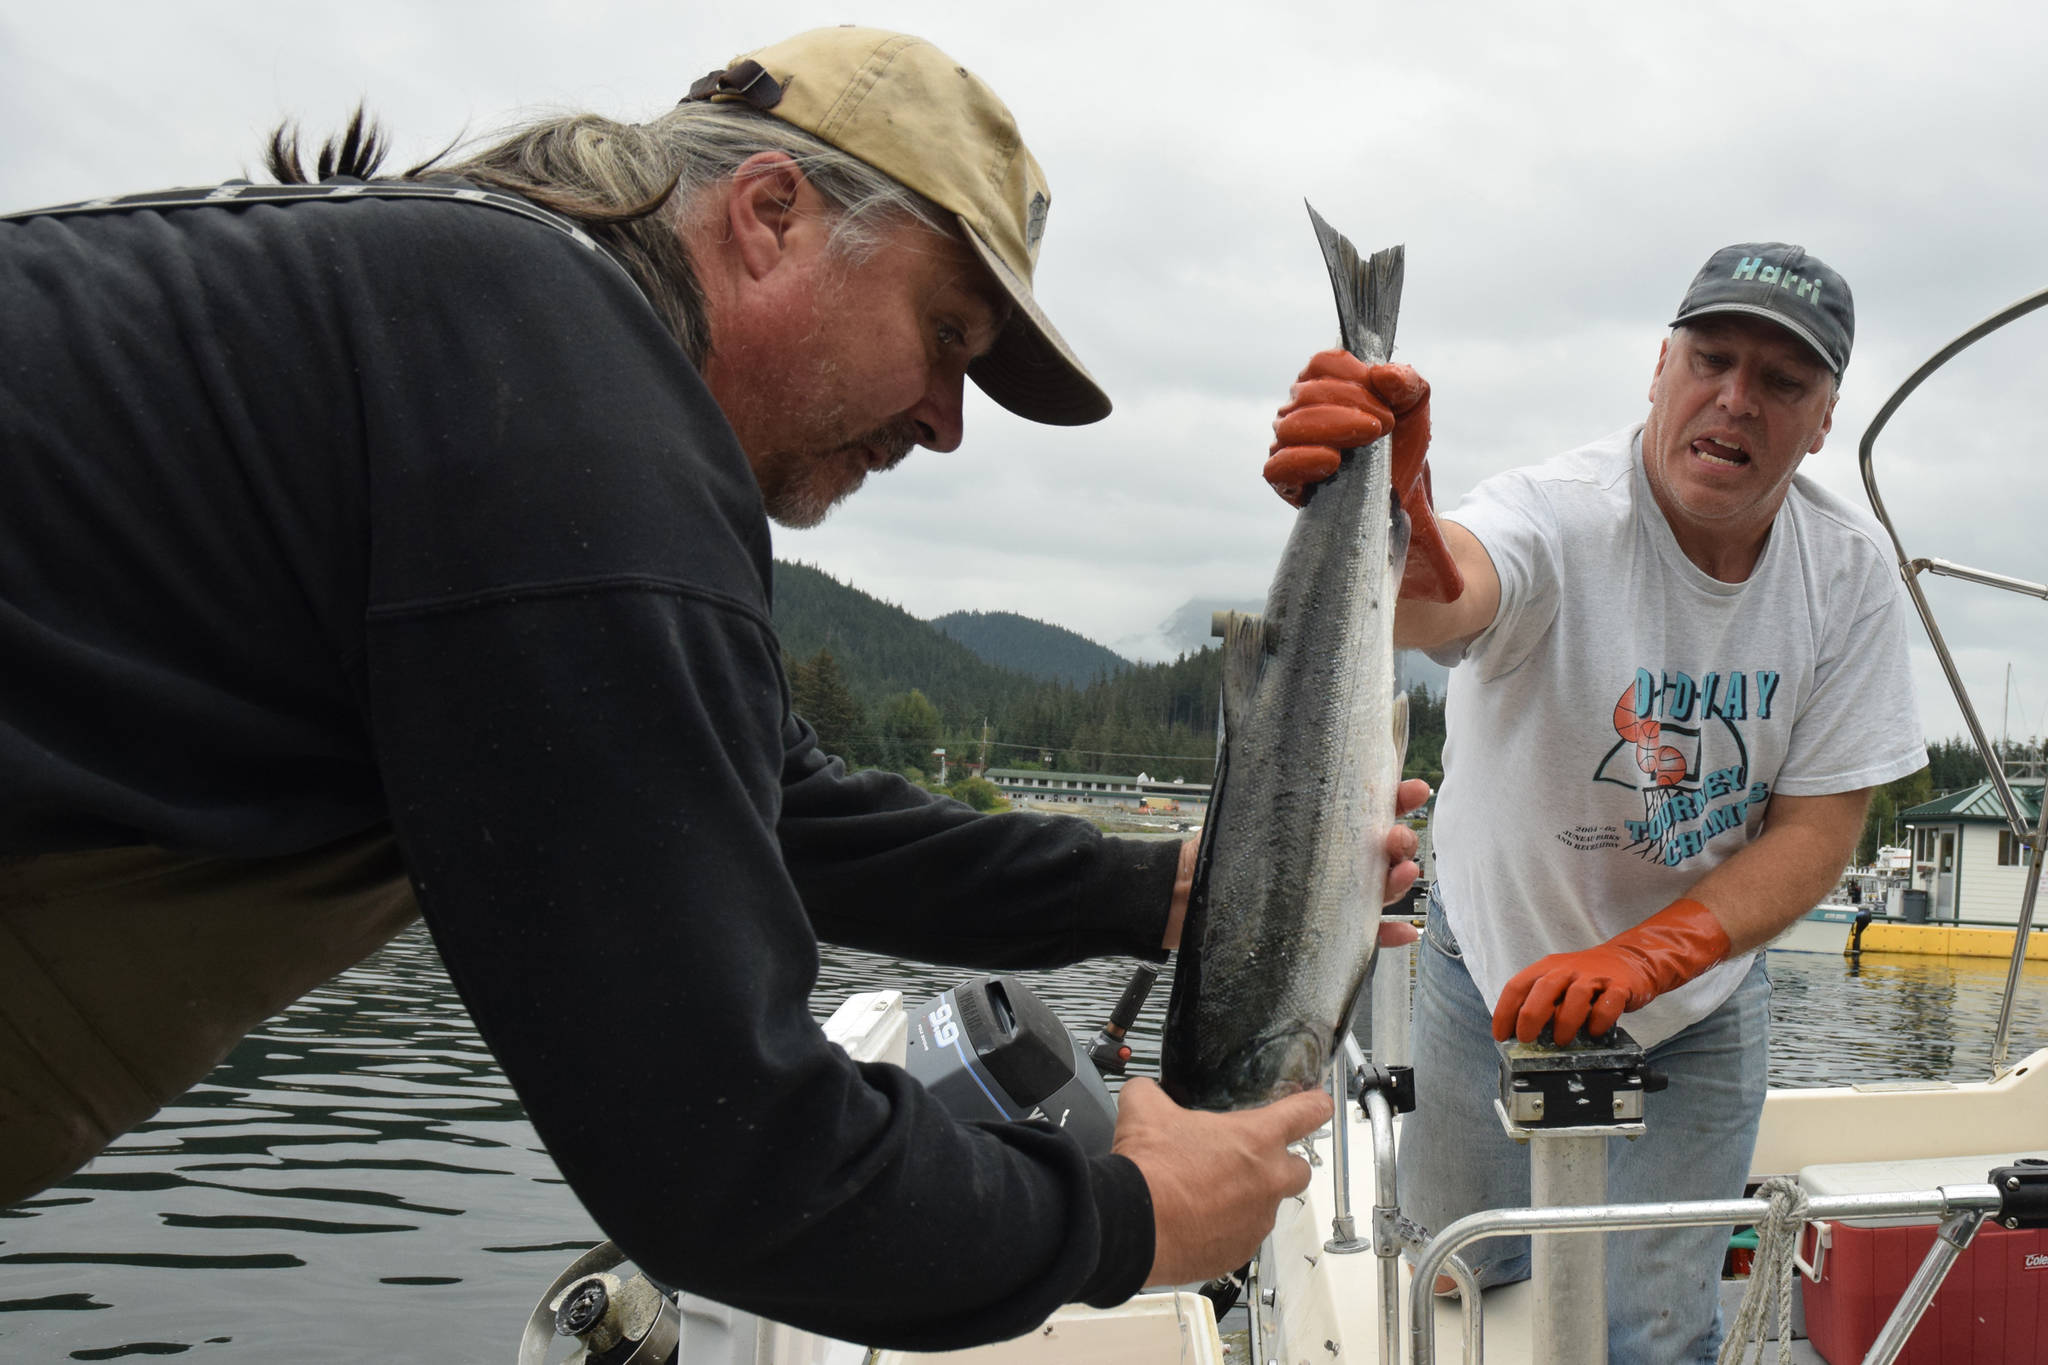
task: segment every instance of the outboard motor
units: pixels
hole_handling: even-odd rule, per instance
[[[1041,1118],[1073,1135],[1092,1156],[1109,1153],[1115,1129],[1115,1104],[1098,1070],[1051,1009],[1016,976],[976,976],[907,1013],[911,1028],[906,1069],[956,1118],[1007,1121]]]
[[[904,1013],[909,1027],[906,1068],[956,1118],[1007,1121],[1042,1119],[1070,1133],[1091,1156],[1110,1152],[1117,1110],[1096,1063],[1030,988],[1013,976],[977,976]],[[625,1263],[624,1254],[607,1241],[585,1253],[555,1279],[530,1317],[519,1348],[518,1365],[544,1365],[552,1344],[560,1337],[575,1337],[579,1347],[563,1365],[675,1365],[680,1344],[714,1341],[737,1352],[730,1359],[755,1361],[762,1340],[754,1334],[768,1324],[710,1301],[687,1297],[681,1302],[640,1275],[627,1280],[611,1273]],[[1121,1075],[1129,1050],[1122,1038],[1157,973],[1148,965],[1121,1001],[1101,1039],[1105,1064]]]
[[[579,1345],[562,1365],[676,1365],[682,1311],[674,1299],[639,1274],[626,1281],[611,1273],[625,1263],[625,1256],[608,1240],[580,1256],[550,1285],[530,1317],[520,1343],[518,1365],[544,1365],[553,1338],[575,1338]]]

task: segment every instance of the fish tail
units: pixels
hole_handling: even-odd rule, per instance
[[[1404,278],[1405,252],[1400,244],[1386,248],[1361,261],[1353,244],[1328,224],[1312,206],[1307,207],[1332,280],[1343,345],[1353,354],[1370,363],[1386,362],[1392,352]]]

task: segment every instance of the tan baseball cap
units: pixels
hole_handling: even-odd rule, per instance
[[[687,99],[746,103],[810,133],[874,167],[956,215],[965,237],[1015,304],[1011,319],[989,352],[968,373],[991,399],[1028,420],[1067,426],[1097,421],[1109,414],[1112,404],[1035,301],[1030,285],[1051,198],[1042,170],[1022,141],[1010,111],[988,86],[926,40],[873,28],[847,26],[813,30],[737,58],[693,85]]]

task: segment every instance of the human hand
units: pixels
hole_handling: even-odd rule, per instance
[[[1427,452],[1430,437],[1429,386],[1411,366],[1390,364],[1368,365],[1346,351],[1333,349],[1315,354],[1290,390],[1290,401],[1279,410],[1263,475],[1276,492],[1296,507],[1305,506],[1315,485],[1335,473],[1341,463],[1341,450],[1368,446],[1392,431],[1392,485],[1410,519],[1410,545],[1399,596],[1450,603],[1462,593],[1463,581],[1434,516]]]
[[[1381,904],[1391,904],[1401,899],[1419,877],[1419,866],[1413,861],[1420,846],[1415,830],[1397,820],[1390,829],[1385,843],[1389,866]],[[1198,858],[1200,839],[1188,839],[1181,846],[1178,870],[1171,894],[1168,923],[1161,947],[1174,951],[1179,945]],[[1401,781],[1396,792],[1396,815],[1405,816],[1425,805],[1432,793],[1427,783],[1420,778]],[[1397,946],[1417,938],[1411,927],[1401,924],[1381,925],[1381,946]]]
[[[1420,875],[1420,868],[1414,860],[1419,850],[1419,839],[1414,829],[1398,820],[1390,829],[1387,838],[1388,869],[1383,904],[1390,905],[1405,897]],[[1432,794],[1429,786],[1422,778],[1403,780],[1397,787],[1396,802],[1397,815],[1406,816],[1425,805]],[[1420,935],[1412,924],[1402,920],[1382,921],[1379,930],[1379,946],[1396,947],[1417,941]]]
[[[1534,1042],[1548,1022],[1556,1043],[1568,1043],[1584,1027],[1590,1039],[1611,1030],[1624,1012],[1639,1009],[1661,994],[1690,981],[1726,957],[1733,944],[1712,910],[1696,900],[1680,899],[1638,925],[1593,948],[1544,957],[1509,980],[1491,1018],[1493,1037],[1504,1042],[1512,1035],[1524,1043]]]
[[[1381,904],[1390,905],[1402,899],[1420,876],[1420,869],[1415,860],[1419,851],[1419,837],[1412,827],[1398,819],[1389,829],[1386,844],[1388,871]],[[1402,817],[1410,815],[1428,802],[1433,792],[1427,783],[1418,777],[1400,781],[1396,790],[1396,815]],[[1383,947],[1413,940],[1412,933],[1389,940],[1389,930],[1405,926],[1382,926],[1381,937]]]
[[[1150,1188],[1155,1222],[1155,1258],[1146,1284],[1182,1284],[1210,1279],[1236,1270],[1250,1259],[1273,1228],[1278,1202],[1307,1188],[1311,1174],[1308,1163],[1286,1149],[1330,1121],[1334,1107],[1326,1092],[1311,1089],[1258,1108],[1224,1114],[1182,1109],[1150,1079],[1128,1080],[1120,1093],[1113,1151],[1137,1163]]]

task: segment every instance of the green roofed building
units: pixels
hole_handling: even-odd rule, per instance
[[[1985,781],[1903,810],[1897,818],[1908,829],[1906,844],[1911,854],[1909,887],[1928,893],[1931,921],[2016,925],[2025,881],[2035,850],[2013,834],[1993,783]],[[2010,782],[2031,831],[2038,826],[2044,783],[2041,778],[2011,778]]]

